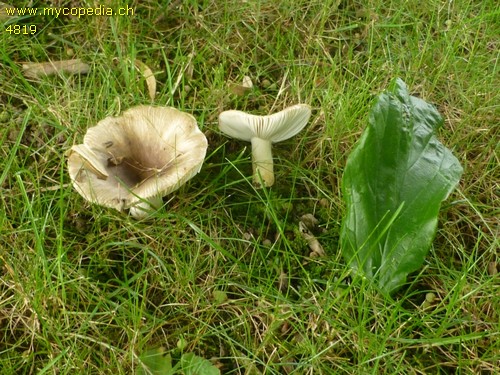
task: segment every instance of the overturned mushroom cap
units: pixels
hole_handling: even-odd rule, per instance
[[[236,110],[230,110],[222,112],[219,116],[219,126],[222,132],[233,138],[246,141],[250,141],[255,137],[268,140],[274,143],[283,141],[292,137],[301,131],[307,123],[311,114],[311,109],[309,105],[303,104],[296,104],[274,114],[264,116],[254,115],[244,112]]]
[[[237,139],[251,142],[252,146],[252,161],[254,176],[254,182],[258,185],[272,186],[274,183],[274,177],[272,153],[272,143],[283,141],[292,137],[301,131],[307,123],[311,115],[311,107],[305,104],[296,104],[272,115],[262,116],[258,116],[235,110],[224,111],[219,116],[219,126],[220,130],[230,137]]]
[[[150,201],[152,206],[161,205],[161,197],[174,191],[200,171],[206,154],[207,140],[198,127],[194,117],[173,108],[167,107],[137,106],[128,110],[118,117],[109,117],[101,121],[95,126],[88,129],[82,144],[73,146],[68,152],[68,169],[74,187],[84,198],[94,203],[120,210],[132,208],[132,215],[142,217],[144,213],[135,209],[144,206],[144,201]]]

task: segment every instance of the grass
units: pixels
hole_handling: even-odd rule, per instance
[[[134,17],[31,17],[7,21],[38,27],[36,36],[1,33],[0,100],[0,374],[131,374],[137,370],[142,352],[161,346],[177,360],[186,351],[210,360],[225,374],[489,374],[500,365],[498,214],[499,174],[498,7],[493,0],[474,2],[464,0],[419,2],[389,1],[201,1],[132,2]],[[338,235],[344,210],[339,185],[347,156],[364,128],[374,99],[396,75],[403,79],[414,94],[436,104],[446,121],[438,136],[457,156],[466,170],[457,190],[443,206],[436,241],[421,271],[391,301],[380,297],[367,282],[349,283],[349,272],[339,252]],[[64,152],[82,139],[87,128],[132,106],[151,103],[141,73],[133,66],[136,58],[154,70],[158,85],[155,105],[170,105],[195,115],[210,144],[202,172],[169,197],[152,222],[136,221],[121,213],[89,204],[70,186]],[[248,144],[227,139],[217,129],[217,115],[228,108],[267,113],[302,101],[314,107],[309,126],[295,138],[274,147],[277,184],[270,190],[253,189]],[[22,63],[64,59],[78,57],[92,65],[89,74],[78,76],[62,74],[35,80],[23,77]],[[298,221],[303,214],[313,214],[321,224],[316,234],[328,257],[310,259],[307,244],[298,233]],[[251,77],[255,88],[243,95],[235,95],[228,87],[240,83],[245,75]],[[72,1],[53,1],[45,5],[71,7]]]

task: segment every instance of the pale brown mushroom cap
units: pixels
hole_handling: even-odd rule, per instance
[[[68,169],[74,187],[86,200],[119,210],[130,208],[140,203],[142,199],[147,200],[173,192],[200,171],[207,149],[207,139],[199,129],[193,116],[170,107],[137,106],[126,111],[121,116],[105,118],[95,126],[88,129],[82,145],[75,145],[68,151]]]

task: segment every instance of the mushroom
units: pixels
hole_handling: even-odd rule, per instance
[[[288,139],[300,132],[307,123],[311,114],[311,108],[305,104],[297,104],[274,114],[265,116],[258,116],[235,110],[224,111],[219,116],[219,129],[228,136],[237,139],[251,142],[252,146],[252,155],[253,177],[254,182],[258,185],[263,185],[269,187],[273,185],[275,180],[273,171],[272,144],[278,142]]]
[[[74,188],[88,201],[119,210],[130,209],[131,215],[137,218],[144,218],[151,209],[161,207],[162,197],[174,191],[200,171],[207,149],[207,139],[198,127],[194,117],[171,107],[138,106],[128,110],[118,117],[108,117],[102,120],[95,126],[88,129],[82,144],[75,145],[67,152],[69,173]]]

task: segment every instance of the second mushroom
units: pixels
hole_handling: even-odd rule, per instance
[[[269,187],[273,185],[275,180],[274,174],[272,152],[272,143],[279,142],[291,138],[302,130],[309,120],[311,113],[311,107],[305,104],[297,104],[274,114],[265,116],[258,116],[235,110],[224,111],[219,116],[219,129],[228,136],[237,139],[251,142],[252,146],[252,155],[253,177],[254,183],[259,186],[263,185]]]

